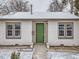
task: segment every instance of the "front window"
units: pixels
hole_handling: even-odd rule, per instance
[[[10,38],[15,39],[22,37],[20,35],[20,29],[21,31],[20,24],[21,23],[6,23],[6,34],[7,38],[8,38],[12,39]]]
[[[59,23],[59,38],[73,38],[73,23]]]

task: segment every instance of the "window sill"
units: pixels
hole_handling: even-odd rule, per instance
[[[58,39],[75,39],[72,37],[58,37]]]
[[[18,38],[14,37],[6,37],[6,39],[21,39],[21,37],[16,37]]]

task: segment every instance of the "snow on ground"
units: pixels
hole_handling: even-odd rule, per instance
[[[12,57],[10,57],[12,52],[4,51],[6,52],[1,51],[3,52],[0,52],[0,59],[10,59]]]
[[[20,57],[20,59],[32,59],[33,52],[21,52]]]
[[[33,50],[29,49],[0,49],[0,59],[11,59],[11,55],[13,52],[18,53],[19,51],[20,55],[20,59],[32,59],[33,54]]]
[[[48,59],[79,59],[79,53],[73,52],[48,52]]]

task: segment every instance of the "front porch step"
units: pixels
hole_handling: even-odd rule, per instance
[[[47,59],[47,49],[44,44],[36,44],[35,46],[34,44],[34,48],[35,50],[33,55],[33,59]]]

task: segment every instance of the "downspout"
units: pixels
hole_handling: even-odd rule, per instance
[[[32,3],[31,5],[31,14],[33,14]]]

